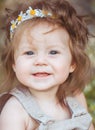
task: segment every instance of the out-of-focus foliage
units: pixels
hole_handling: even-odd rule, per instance
[[[90,83],[85,90],[85,94],[87,101],[89,111],[91,114],[93,118],[93,122],[95,127],[95,77]]]

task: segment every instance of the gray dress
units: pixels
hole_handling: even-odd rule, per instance
[[[77,102],[75,98],[71,97],[67,97],[65,100],[66,106],[67,104],[72,114],[72,117],[69,119],[57,121],[46,115],[42,112],[39,106],[33,97],[28,90],[29,89],[18,87],[20,88],[16,88],[12,90],[12,91],[8,93],[10,94],[4,93],[6,94],[1,95],[0,102],[0,111],[1,111],[5,103],[12,95],[16,97],[17,99],[21,104],[29,115],[31,117],[36,120],[39,124],[39,126],[37,130],[89,130],[89,129],[92,119],[89,113]]]

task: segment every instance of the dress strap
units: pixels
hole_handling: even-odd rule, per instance
[[[66,102],[68,106],[69,107],[72,114],[72,118],[75,117],[80,116],[87,113],[87,111],[77,100],[73,97],[66,97]]]
[[[31,117],[35,119],[39,122],[42,122],[43,124],[47,124],[47,122],[48,122],[52,119],[45,115],[44,114],[41,110],[39,106],[32,95],[30,93],[28,90],[29,89],[18,87],[20,88],[16,88],[11,91],[10,94],[16,97],[22,105],[26,111]]]
[[[90,126],[92,118],[91,117],[87,112],[86,114],[76,117],[69,119],[58,121],[53,122],[49,124],[48,125],[48,129],[46,130],[88,130]],[[38,129],[41,130],[43,129]]]

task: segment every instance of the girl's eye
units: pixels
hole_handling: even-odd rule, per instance
[[[51,50],[53,51],[50,51],[50,54],[54,55],[59,53],[59,52],[55,50]]]
[[[29,55],[34,55],[34,52],[32,51],[28,51],[24,54]]]

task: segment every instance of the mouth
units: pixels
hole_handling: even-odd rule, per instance
[[[38,77],[46,77],[52,75],[50,73],[44,72],[39,72],[32,74],[33,76]]]

